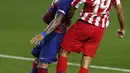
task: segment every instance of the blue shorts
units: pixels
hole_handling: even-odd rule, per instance
[[[35,57],[39,58],[39,61],[42,63],[46,63],[50,64],[50,63],[58,61],[57,60],[56,55],[60,47],[61,42],[64,35],[64,33],[51,32],[53,33],[49,34],[46,38],[43,38],[45,39],[41,41],[40,45],[37,45],[37,46],[33,48],[32,53]]]

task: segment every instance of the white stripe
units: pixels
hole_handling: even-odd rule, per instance
[[[107,16],[108,15],[104,15],[104,18],[102,20],[102,27],[104,28],[106,24],[105,25],[105,20]]]
[[[109,20],[107,20],[106,24],[106,28],[107,28],[109,24]]]
[[[96,19],[95,25],[98,26],[99,26],[100,19],[99,15]]]
[[[105,26],[105,17],[102,21],[102,28],[106,27]]]
[[[82,4],[81,0],[79,3],[77,3],[75,7],[77,8]]]
[[[8,55],[0,54],[0,57],[6,58],[15,59],[26,60],[30,61],[31,59],[33,61],[35,59],[31,58],[25,57],[16,56]]]
[[[100,69],[107,70],[117,71],[124,72],[130,72],[130,69],[128,69],[116,68],[103,66],[90,65],[90,68]],[[34,59],[35,58],[30,58],[17,56],[8,55],[0,54],[0,57],[4,58],[15,59],[24,60],[33,61]],[[68,65],[75,66],[80,66],[80,64],[74,63],[69,62]]]
[[[78,8],[82,3],[86,2],[86,0],[80,0],[76,5],[75,7]],[[71,3],[73,4],[76,0],[75,0]]]
[[[83,20],[85,20],[88,15],[88,13],[84,13],[84,15],[80,18]]]
[[[121,1],[120,0],[116,0],[117,5],[121,3]]]
[[[81,0],[82,2],[86,2],[86,0]]]

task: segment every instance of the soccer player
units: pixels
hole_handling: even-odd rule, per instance
[[[69,53],[74,52],[79,53],[81,52],[83,54],[81,60],[81,66],[79,72],[80,73],[88,73],[88,69],[92,59],[94,58],[96,52],[100,42],[103,36],[104,32],[104,30],[108,27],[109,23],[109,13],[112,5],[114,6],[117,12],[119,22],[120,26],[120,27],[117,32],[119,37],[122,38],[123,38],[125,33],[124,20],[124,15],[123,13],[121,0],[74,0],[72,3],[72,5],[68,14],[70,15],[70,17],[71,19],[76,10],[80,5],[84,3],[84,6],[79,19],[72,25],[65,35],[61,44],[60,55],[58,58],[57,71],[57,73],[66,73],[67,65],[67,58],[69,54]]]
[[[48,24],[49,24],[47,28],[42,33],[37,35],[33,38],[32,37],[31,43],[39,44],[33,49],[32,54],[36,57],[38,58],[34,61],[33,66],[33,68],[31,73],[47,73],[48,65],[52,63],[52,62],[56,62],[57,61],[56,57],[56,53],[57,53],[60,46],[61,41],[66,31],[66,29],[68,25],[69,23],[70,25],[70,20],[67,20],[66,22],[66,18],[65,18],[67,14],[66,14],[68,10],[71,5],[72,0],[54,0],[50,8],[46,14],[43,18],[44,22]]]

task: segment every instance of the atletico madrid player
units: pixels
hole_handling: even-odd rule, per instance
[[[62,42],[60,52],[60,56],[58,57],[57,72],[58,73],[66,73],[67,65],[67,58],[69,54],[69,53],[73,52],[80,53],[81,51],[82,55],[83,53],[81,61],[81,65],[79,73],[88,73],[88,69],[92,59],[93,59],[97,50],[101,40],[104,34],[104,30],[108,27],[109,23],[109,13],[112,5],[114,6],[117,12],[119,22],[120,26],[120,27],[117,32],[118,32],[118,36],[121,38],[123,38],[125,33],[124,20],[124,15],[123,13],[121,0],[75,0],[72,2],[72,6],[70,8],[68,15],[69,16],[68,19],[71,19],[76,10],[80,5],[84,3],[84,6],[79,19],[72,25],[65,35]]]

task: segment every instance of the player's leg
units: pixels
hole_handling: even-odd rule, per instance
[[[83,54],[82,57],[81,61],[81,65],[79,73],[88,73],[88,69],[91,62],[92,58]]]
[[[79,73],[88,73],[88,69],[91,62],[92,58],[94,58],[95,55],[101,40],[103,36],[104,31],[105,30],[99,27],[96,27],[90,24],[88,24],[84,25],[88,27],[85,29],[90,29],[85,31],[86,33],[86,35],[91,36],[86,40],[85,40],[81,48],[80,47],[80,52],[84,53],[83,54],[81,61],[81,67]],[[92,36],[88,35],[91,34],[92,34]]]
[[[60,50],[57,64],[57,73],[66,73],[67,67],[67,59],[69,52],[65,50],[62,48],[60,48]]]
[[[48,73],[48,68],[49,64],[47,63],[43,63],[39,62],[37,68],[37,73]]]
[[[36,58],[33,62],[32,65],[32,69],[31,73],[37,73],[37,69],[38,59],[41,49],[41,45],[37,45],[37,46],[33,48],[32,53],[31,51],[32,55]]]
[[[52,32],[52,33],[48,35],[45,39],[46,39],[42,47],[42,48],[39,59],[38,68],[37,69],[38,73],[47,73],[48,68],[49,64],[53,63],[51,62],[56,62],[57,60],[56,55],[59,49],[61,41],[64,35],[64,33],[62,33]]]
[[[61,47],[62,47],[60,50],[60,54],[59,52],[60,55],[58,59],[57,68],[57,73],[66,73],[67,65],[67,57],[70,51],[71,52],[75,52],[79,53],[79,49],[81,45],[82,47],[82,41],[76,40],[79,38],[80,38],[79,32],[81,32],[79,30],[81,29],[77,28],[79,26],[76,24],[80,24],[77,22],[76,23],[72,25],[65,35],[62,41]]]
[[[48,73],[48,69],[49,63],[47,60],[47,57],[45,55],[47,54],[44,52],[48,52],[48,53],[50,52],[45,49],[49,49],[51,48],[46,48],[47,40],[47,39],[46,37],[44,42],[41,46],[41,50],[40,55],[38,61],[37,69],[37,73]]]
[[[36,58],[32,63],[32,71],[29,73],[37,73],[37,71],[38,59]]]

